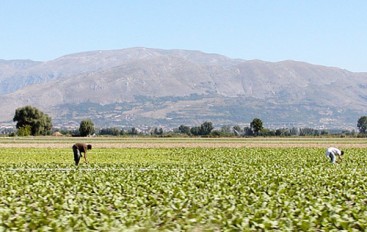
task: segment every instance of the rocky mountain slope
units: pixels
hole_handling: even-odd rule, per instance
[[[286,61],[274,63],[255,60],[249,61],[229,58],[215,54],[208,54],[197,51],[149,49],[145,48],[133,48],[120,50],[88,52],[68,55],[51,61],[39,62],[24,60],[10,61],[0,60],[0,95],[2,99],[0,103],[0,121],[11,121],[15,108],[26,105],[32,105],[51,115],[55,125],[64,125],[68,123],[78,124],[83,118],[91,118],[99,126],[163,126],[174,127],[183,124],[192,126],[211,120],[215,125],[238,124],[246,124],[256,117],[261,118],[268,127],[287,127],[296,126],[309,127],[346,128],[355,127],[358,118],[365,114],[367,103],[367,73],[353,73],[345,70],[293,61]]]

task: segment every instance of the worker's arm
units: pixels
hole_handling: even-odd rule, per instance
[[[86,164],[87,162],[87,152],[85,150],[84,154],[84,158]]]

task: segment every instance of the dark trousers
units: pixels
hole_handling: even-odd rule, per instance
[[[81,154],[76,146],[75,145],[71,148],[73,149],[74,157],[75,165],[78,165],[81,157]]]

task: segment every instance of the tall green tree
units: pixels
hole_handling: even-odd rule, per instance
[[[367,131],[367,116],[363,116],[361,117],[360,117],[357,123],[357,127],[358,127],[360,133],[365,134]]]
[[[178,129],[180,133],[190,135],[190,127],[184,125],[180,125]]]
[[[163,130],[164,129],[160,128],[155,127],[151,134],[153,135],[157,135],[162,136],[163,134]]]
[[[51,133],[52,125],[52,119],[46,114],[45,114],[41,111],[35,107],[29,105],[27,106],[21,107],[16,109],[15,114],[12,121],[16,122],[16,128],[18,129],[23,128],[29,128],[30,130],[30,134],[35,136],[36,135],[47,135]]]
[[[201,124],[199,132],[200,135],[209,135],[214,128],[212,124],[212,122],[206,122],[208,121],[204,122],[205,123]]]
[[[257,118],[254,118],[252,122],[250,123],[250,127],[254,134],[256,135],[260,134],[259,133],[263,128],[263,121],[262,123],[261,119]]]
[[[99,131],[99,135],[112,135],[117,136],[121,134],[121,130],[117,129],[119,128],[113,127],[111,128],[103,128]]]
[[[201,135],[200,134],[200,127],[196,126],[194,128],[193,126],[190,130],[190,133],[195,136]]]
[[[132,127],[131,130],[129,130],[128,134],[133,135],[138,135],[139,133],[139,131],[134,127]]]
[[[91,135],[95,132],[94,125],[94,124],[91,119],[84,119],[86,120],[82,120],[80,124],[79,130],[80,136],[86,136]]]

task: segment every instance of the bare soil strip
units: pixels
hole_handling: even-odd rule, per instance
[[[83,138],[74,139],[70,138],[60,139],[41,139],[43,138],[31,139],[12,140],[2,138],[0,141],[0,148],[62,148],[69,149],[76,142],[84,142],[92,144],[94,149],[103,148],[257,148],[294,148],[298,147],[323,148],[333,146],[345,149],[346,148],[367,148],[367,139],[353,139],[325,138],[321,139],[317,138],[293,139],[275,139],[271,138],[255,139],[185,139],[147,139],[113,139]]]

